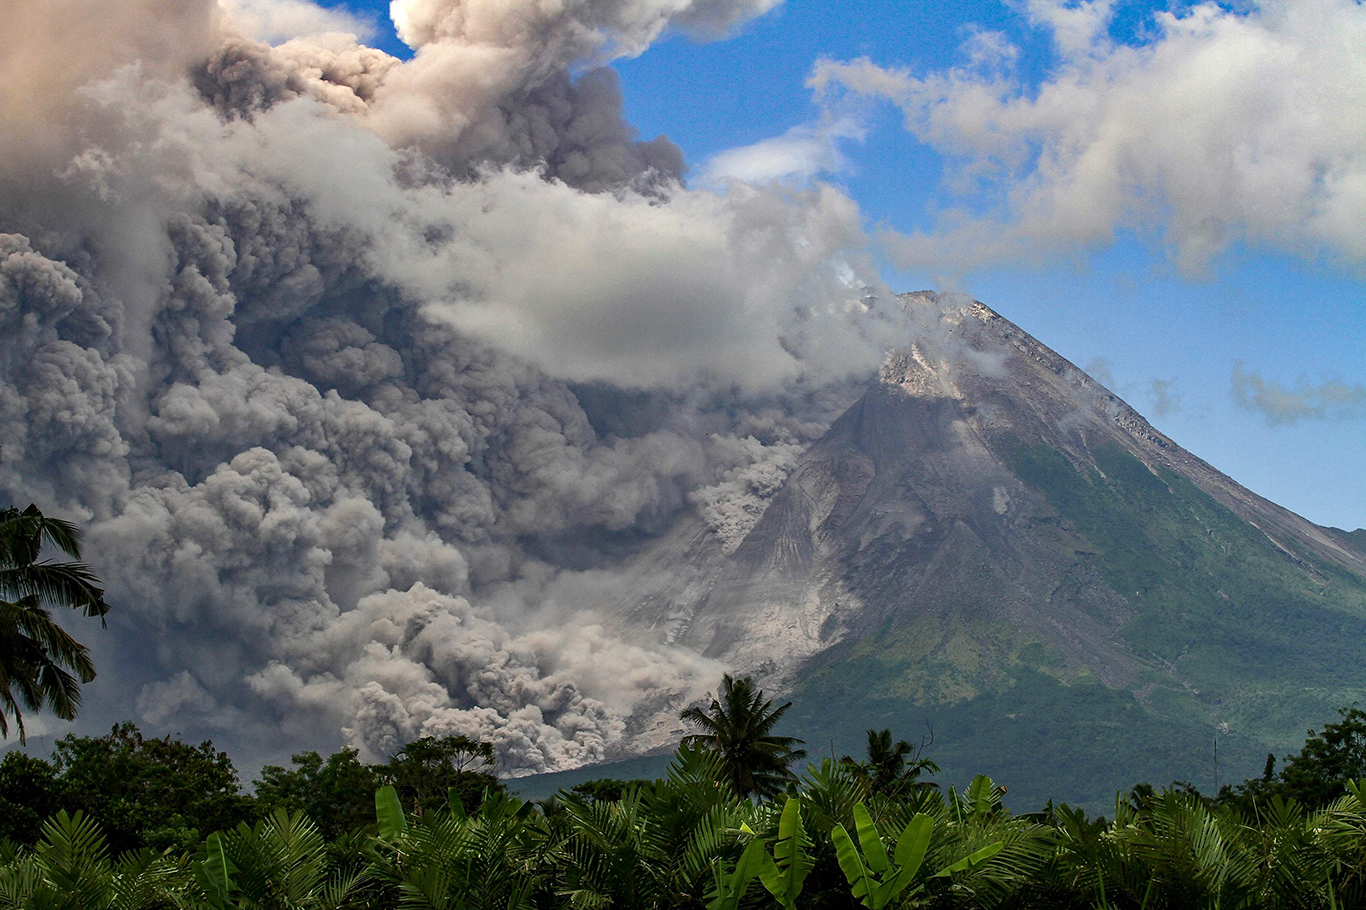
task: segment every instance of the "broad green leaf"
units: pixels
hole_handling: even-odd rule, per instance
[[[752,880],[757,876],[766,856],[764,842],[755,838],[749,842],[736,864],[735,868],[728,874],[721,872],[717,875],[715,897],[708,905],[708,910],[738,910],[740,903]]]
[[[758,875],[763,863],[765,848],[763,841],[756,838],[748,843],[737,864],[734,874],[735,880],[746,884]]]
[[[759,877],[763,886],[776,898],[780,900],[783,891],[782,872],[769,854],[765,851],[759,860]]]
[[[800,816],[800,803],[795,799],[788,800],[793,816],[793,829],[789,840],[790,846],[786,853],[791,863],[787,871],[791,878],[790,895],[794,902],[802,890],[803,884],[814,863],[813,859],[806,853],[803,841],[805,836],[804,829]],[[789,810],[785,807],[785,813]]]
[[[376,790],[375,798],[378,835],[382,840],[391,841],[397,838],[406,828],[406,821],[398,795],[394,787],[389,784]]]
[[[981,818],[989,813],[993,805],[993,795],[994,783],[990,777],[978,774],[972,781],[966,796],[970,804],[974,816]]]
[[[778,836],[780,842],[793,841],[801,829],[800,804],[797,799],[789,797],[786,801],[779,823]]]
[[[784,907],[793,907],[813,862],[802,846],[803,832],[800,815],[800,802],[794,798],[788,798],[779,821],[778,840],[774,847],[773,859],[760,874],[762,883]]]
[[[924,813],[917,813],[907,825],[898,839],[895,852],[895,861],[900,868],[911,868],[913,874],[917,871],[922,863],[930,842],[934,825],[933,819]]]
[[[933,819],[924,813],[917,813],[907,825],[898,839],[895,850],[895,857],[898,873],[892,881],[894,893],[898,893],[908,886],[919,871],[930,843],[934,825]]]
[[[902,889],[897,887],[897,880],[893,879],[881,883],[876,887],[872,896],[872,902],[868,905],[875,910],[881,910],[888,905],[891,901]]]
[[[448,807],[451,814],[455,818],[463,820],[467,818],[467,814],[462,801],[456,788],[453,787],[448,789]]]
[[[1001,851],[1005,845],[1001,840],[980,849],[945,868],[933,877],[948,877],[955,873],[969,870],[981,865]]]
[[[195,864],[195,876],[209,903],[212,910],[227,910],[231,907],[230,896],[235,887],[231,874],[235,869],[225,852],[221,834],[213,833],[204,842],[204,858]]]
[[[868,871],[852,840],[843,825],[836,825],[830,834],[836,849],[836,857],[840,867],[851,886],[851,891],[854,898],[871,906],[868,899],[874,888]]]
[[[876,827],[864,803],[857,803],[853,811],[859,842],[870,871],[880,876],[889,870],[890,864],[886,851]]]

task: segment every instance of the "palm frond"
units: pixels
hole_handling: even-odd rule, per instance
[[[0,568],[0,596],[15,599],[33,597],[45,603],[72,607],[91,617],[103,617],[110,609],[104,598],[104,593],[93,570],[79,563],[34,562],[29,564]]]

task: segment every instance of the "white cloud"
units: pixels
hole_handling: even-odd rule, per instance
[[[848,162],[837,146],[840,140],[861,140],[865,132],[861,124],[852,118],[828,118],[816,124],[801,124],[776,137],[720,152],[709,161],[700,180],[705,185],[731,179],[754,183],[761,183],[794,178],[800,181],[808,180],[820,174],[832,174],[847,170]]]
[[[307,0],[218,0],[229,25],[248,37],[271,44],[279,44],[295,38],[332,33],[351,34],[363,40],[374,36],[376,28],[375,23],[344,8],[325,8]]]
[[[1140,46],[1119,45],[1105,35],[1110,6],[1098,1],[1074,6],[1037,0],[1026,7],[1033,22],[1052,31],[1058,62],[1040,85],[1031,87],[1002,65],[1010,56],[974,54],[969,65],[922,76],[862,60],[818,63],[809,83],[827,101],[847,93],[888,99],[903,109],[906,129],[949,159],[950,186],[963,195],[963,211],[946,211],[937,230],[886,238],[902,264],[960,270],[989,261],[1054,255],[1070,246],[1111,242],[1118,229],[1159,230],[1183,269],[1199,272],[1231,245],[1243,242],[1314,256],[1324,252],[1354,264],[1366,258],[1366,84],[1366,6],[1351,0],[1280,0],[1232,11],[1207,2],[1180,13],[1156,12],[1150,41]]]
[[[1077,3],[1068,3],[1061,0],[1027,0],[1025,10],[1030,22],[1050,32],[1055,45],[1063,54],[1071,56],[1080,55],[1105,46],[1107,42],[1106,33],[1114,9],[1114,0],[1087,0]]]

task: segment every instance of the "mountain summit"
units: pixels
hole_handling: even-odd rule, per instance
[[[795,699],[793,722],[815,752],[856,750],[865,727],[888,726],[912,739],[930,726],[948,780],[980,770],[1006,780],[1023,801],[1051,796],[1101,807],[1122,785],[1186,778],[1202,788],[1246,776],[1366,691],[1366,553],[1356,534],[1320,527],[1258,496],[1177,445],[1080,369],[980,302],[921,291],[901,297],[908,315],[933,329],[886,361],[875,384],[807,451],[739,546],[726,546],[698,519],[687,520],[637,560],[638,592],[618,606],[630,618],[747,672]]]

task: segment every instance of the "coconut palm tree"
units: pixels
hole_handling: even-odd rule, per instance
[[[112,859],[99,825],[79,811],[70,816],[64,809],[43,825],[41,841],[31,850],[0,848],[0,908],[44,908],[48,910],[89,910],[93,908],[118,908],[122,910],[156,910],[192,906],[183,899],[191,881],[188,860],[145,848],[129,851]]]
[[[893,741],[890,729],[877,730],[869,729],[867,733],[866,761],[857,762],[850,756],[844,756],[841,761],[867,788],[870,794],[902,794],[918,787],[933,786],[918,780],[923,773],[937,773],[940,769],[933,761],[923,756],[924,744],[918,749],[904,740]]]
[[[421,815],[405,816],[396,789],[388,784],[376,793],[377,833],[368,852],[371,862],[366,873],[383,888],[398,892],[398,907],[461,910],[530,910],[538,906],[566,906],[536,903],[535,891],[543,884],[544,862],[553,851],[547,819],[536,813],[534,805],[500,792],[491,794],[474,813],[467,814],[457,793],[445,806],[426,805]],[[371,903],[365,906],[395,906]],[[611,906],[590,903],[585,906]]]
[[[251,826],[240,822],[234,830],[212,833],[201,845],[192,873],[206,900],[162,905],[192,907],[196,910],[235,910],[240,907],[255,910],[328,910],[375,905],[363,898],[371,883],[371,870],[355,862],[350,869],[342,868],[315,825],[301,812],[292,813],[281,807]]]
[[[722,679],[720,699],[713,699],[706,712],[695,706],[682,711],[681,718],[700,731],[683,738],[684,745],[704,748],[721,754],[721,775],[739,796],[771,796],[782,791],[787,782],[795,778],[788,766],[806,755],[798,738],[772,735],[772,730],[791,706],[790,701],[774,709],[772,699],[766,700],[751,676],[737,679],[726,673]]]
[[[62,606],[80,610],[87,616],[104,616],[109,609],[96,576],[80,559],[80,531],[68,522],[44,516],[35,505],[25,509],[7,508],[0,511],[0,735],[8,735],[7,715],[12,715],[22,742],[25,731],[20,707],[37,712],[45,707],[62,720],[75,718],[81,701],[80,684],[90,682],[96,673],[88,651],[52,619],[51,606]],[[40,560],[45,545],[55,547],[74,561]]]

